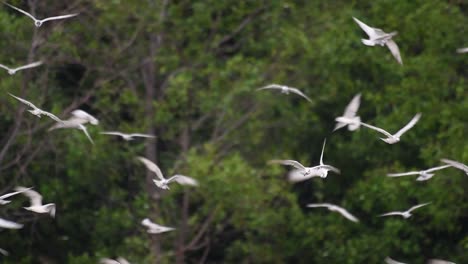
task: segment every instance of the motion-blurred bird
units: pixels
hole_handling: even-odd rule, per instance
[[[102,132],[99,134],[112,135],[119,136],[123,138],[123,139],[127,141],[134,140],[134,137],[151,138],[155,138],[155,136],[153,135],[137,133],[134,133],[128,134],[116,131],[104,131],[106,132]]]
[[[146,218],[144,219],[143,219],[141,223],[142,225],[147,227],[148,228],[147,232],[151,234],[157,234],[170,231],[175,230],[175,228],[163,226],[157,224],[151,221],[150,219]]]
[[[419,177],[415,180],[420,181],[425,181],[431,179],[435,174],[429,172],[431,172],[444,169],[452,166],[450,165],[443,165],[441,166],[440,166],[432,168],[426,170],[418,171],[414,171],[402,173],[391,173],[387,174],[387,176],[392,177],[397,177],[413,175],[419,175]]]
[[[353,18],[354,20],[369,37],[369,39],[361,39],[363,44],[369,46],[373,46],[378,45],[382,46],[386,45],[389,49],[394,57],[398,62],[399,64],[403,64],[398,46],[391,38],[397,35],[396,31],[389,33],[387,33],[380,29],[371,27],[354,17]]]
[[[7,3],[3,3],[6,5],[10,7],[27,16],[33,20],[36,27],[39,27],[45,22],[53,20],[57,20],[69,18],[73,17],[78,15],[78,13],[64,15],[58,16],[49,17],[44,19],[38,19],[29,13],[21,9],[11,5]]]
[[[30,201],[31,205],[28,207],[24,207],[24,209],[38,213],[42,213],[40,214],[46,213],[50,214],[53,217],[55,217],[56,207],[55,203],[51,203],[43,205],[42,202],[42,196],[37,192],[24,187],[19,186],[14,189],[17,191],[21,191],[23,195],[24,195],[30,199]]]
[[[452,160],[446,159],[441,159],[441,161],[452,166],[453,167],[459,169],[463,171],[468,175],[468,166],[460,162]]]
[[[23,224],[21,224],[0,218],[0,228],[11,229],[19,229],[23,227]]]
[[[457,52],[460,53],[467,53],[468,51],[468,47],[464,47],[466,48],[461,48],[457,49]]]
[[[425,203],[417,205],[412,207],[406,211],[396,211],[383,214],[379,215],[380,217],[389,216],[397,215],[401,216],[406,219],[412,216],[411,211],[412,211],[419,208],[427,205],[431,203],[432,202],[427,202],[429,203]]]
[[[333,131],[335,131],[343,127],[348,126],[348,130],[351,131],[357,130],[360,126],[360,122],[361,120],[359,116],[356,116],[358,110],[360,105],[360,101],[361,95],[360,93],[356,95],[355,95],[351,101],[347,106],[345,109],[343,116],[340,116],[334,119],[337,123]]]
[[[394,144],[400,141],[400,137],[406,132],[414,126],[419,120],[421,116],[421,113],[417,113],[408,124],[393,135],[383,129],[374,126],[361,122],[361,126],[362,125],[371,129],[379,132],[385,135],[388,138],[380,138],[380,139],[389,144]]]
[[[318,203],[316,204],[308,204],[307,207],[314,208],[321,207],[325,207],[332,211],[340,213],[340,214],[349,220],[355,222],[359,222],[359,220],[345,209],[336,205],[331,204],[327,203]]]
[[[62,120],[56,116],[51,113],[40,109],[30,102],[26,100],[16,96],[9,93],[9,95],[13,97],[31,108],[33,109],[31,110],[27,110],[27,111],[36,116],[40,118],[42,114],[49,117],[55,121],[59,123],[62,123]]]
[[[72,128],[81,130],[87,137],[92,144],[94,144],[94,142],[88,132],[86,126],[83,125],[90,122],[93,126],[99,124],[99,121],[93,116],[82,110],[78,109],[71,112],[72,117],[66,120],[62,120],[62,122],[54,124],[53,126],[48,129],[48,131],[51,131],[56,129],[65,128]]]
[[[429,259],[427,263],[428,264],[455,264],[457,263],[449,261],[438,259]]]
[[[396,261],[394,260],[389,257],[386,257],[385,260],[386,263],[389,264],[407,264],[402,262]]]
[[[28,190],[32,188],[26,188],[26,189],[22,191],[18,191],[10,193],[5,194],[1,196],[0,197],[0,205],[4,205],[9,203],[12,201],[6,200],[5,199],[18,194]]]
[[[156,174],[156,175],[159,179],[160,180],[153,179],[153,181],[157,187],[161,188],[162,189],[170,189],[168,185],[168,184],[172,182],[176,182],[182,185],[198,186],[198,182],[194,179],[193,178],[182,175],[177,174],[167,179],[165,178],[164,177],[160,169],[156,164],[149,160],[143,157],[137,157],[137,159],[141,161],[147,168],[149,170]]]
[[[293,93],[297,94],[304,98],[310,102],[312,102],[312,100],[298,89],[293,87],[289,87],[284,85],[275,84],[271,84],[257,89],[257,91],[261,90],[270,89],[278,89],[282,91],[280,92],[286,94]]]
[[[35,62],[25,65],[15,68],[11,68],[5,65],[1,64],[0,63],[0,68],[7,70],[10,75],[13,75],[18,71],[30,68],[33,68],[42,65],[43,63],[42,61],[39,61]]]
[[[5,249],[0,248],[0,253],[6,256],[8,256],[9,255],[8,251],[4,250]]]
[[[310,178],[312,176],[318,176],[322,178],[326,178],[328,174],[329,171],[332,171],[338,174],[340,174],[340,170],[330,165],[327,165],[323,163],[323,159],[324,149],[326,144],[326,140],[325,138],[323,145],[321,154],[320,159],[320,165],[319,165],[312,167],[306,167],[297,161],[293,160],[271,160],[267,163],[272,164],[278,164],[292,166],[299,170],[303,175]]]
[[[107,258],[101,258],[100,261],[101,264],[129,264],[131,263],[126,260],[126,259],[122,257],[118,257],[116,260]]]

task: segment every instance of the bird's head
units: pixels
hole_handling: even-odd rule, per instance
[[[425,181],[431,179],[435,174],[425,172],[424,170],[423,172],[421,172],[419,177],[415,180],[420,181]]]

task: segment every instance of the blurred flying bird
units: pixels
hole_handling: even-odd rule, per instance
[[[340,174],[340,170],[330,165],[327,165],[323,163],[323,159],[324,149],[326,144],[326,140],[325,138],[323,145],[321,154],[320,159],[320,165],[319,165],[312,167],[306,167],[297,161],[293,160],[271,160],[267,163],[272,164],[278,164],[292,166],[299,170],[304,176],[309,177],[318,176],[322,178],[326,178],[328,174],[328,171],[332,171],[338,174]]]
[[[355,95],[351,101],[347,106],[345,109],[343,116],[340,116],[334,119],[337,123],[333,131],[335,131],[343,127],[348,126],[348,131],[353,131],[359,128],[360,126],[360,122],[361,120],[359,116],[356,116],[358,110],[360,105],[360,99],[361,95],[360,93],[356,95]]]
[[[429,172],[431,172],[444,169],[452,166],[450,165],[444,165],[440,166],[432,168],[426,170],[418,171],[414,171],[402,173],[391,173],[387,174],[387,176],[392,177],[397,177],[413,175],[421,175],[415,180],[419,181],[423,181],[431,179],[435,174],[431,173]]]
[[[44,111],[37,107],[35,105],[28,101],[18,97],[9,93],[9,95],[13,97],[31,108],[33,109],[31,110],[27,110],[27,111],[36,116],[40,118],[42,116],[40,115],[45,115],[49,117],[55,121],[59,123],[62,123],[62,120],[56,116],[51,113]]]
[[[281,93],[288,94],[291,92],[299,95],[304,98],[310,102],[312,102],[312,100],[299,90],[299,89],[282,85],[276,84],[271,84],[257,89],[257,91],[261,90],[270,89],[277,89],[281,90]]]
[[[164,177],[160,169],[156,164],[149,160],[143,157],[137,157],[137,159],[141,161],[147,168],[149,170],[156,174],[156,175],[159,179],[160,180],[153,179],[153,181],[157,187],[161,188],[162,189],[170,189],[168,185],[168,184],[172,182],[176,182],[182,185],[198,186],[198,182],[194,179],[193,178],[182,175],[177,174],[167,179],[165,178]]]
[[[143,219],[141,223],[142,225],[147,227],[148,228],[147,232],[151,234],[157,234],[170,231],[175,230],[175,228],[163,226],[157,224],[151,221],[150,219],[146,218],[144,219]]]
[[[468,51],[468,47],[464,47],[466,48],[461,48],[457,49],[457,52],[460,53],[467,53]]]
[[[12,201],[6,200],[5,199],[15,195],[23,192],[28,190],[32,188],[33,187],[29,188],[28,188],[22,191],[18,191],[2,195],[1,197],[0,195],[0,205],[4,205],[9,203]]]
[[[4,250],[5,249],[0,248],[0,253],[6,256],[8,256],[9,255],[8,251]]]
[[[19,229],[23,227],[23,224],[21,224],[0,218],[0,228],[11,229]]]
[[[55,203],[51,203],[43,205],[42,202],[42,196],[37,192],[24,187],[19,186],[15,188],[16,191],[20,191],[24,195],[30,199],[31,206],[29,207],[24,207],[24,209],[38,213],[47,213],[51,215],[53,217],[55,217],[56,207]]]
[[[427,202],[429,203],[425,203],[417,205],[412,207],[406,211],[396,211],[383,214],[379,215],[380,217],[396,215],[399,215],[406,219],[412,216],[411,211],[412,211],[419,208],[427,205],[431,203],[432,202]]]
[[[374,126],[361,122],[361,126],[362,125],[369,128],[379,132],[388,137],[386,138],[379,138],[389,144],[394,144],[400,141],[400,137],[406,132],[414,126],[419,120],[421,116],[421,113],[417,113],[408,124],[393,135],[383,129]]]
[[[123,138],[123,139],[127,141],[134,140],[134,137],[153,138],[155,138],[155,136],[153,135],[137,133],[134,133],[128,134],[116,131],[104,131],[106,132],[102,132],[99,134],[112,135],[119,136]]]
[[[457,264],[454,262],[444,260],[436,259],[429,259],[427,263],[428,264]]]
[[[15,68],[11,68],[2,64],[0,64],[0,68],[7,70],[10,75],[13,75],[18,71],[30,68],[33,68],[39,66],[44,63],[42,61],[38,61],[36,62],[35,62],[25,65]]]
[[[130,264],[126,259],[122,257],[118,257],[116,260],[107,258],[101,258],[100,261],[101,264]]]
[[[336,205],[331,204],[327,203],[319,203],[315,204],[308,204],[307,207],[314,208],[321,207],[325,207],[332,211],[340,213],[340,214],[349,220],[355,222],[359,222],[359,221],[356,217],[351,214],[346,210],[343,208]]]
[[[72,128],[81,130],[87,137],[92,144],[94,144],[94,142],[88,132],[86,126],[85,128],[84,124],[89,123],[95,125],[99,124],[99,122],[96,118],[84,111],[79,109],[78,109],[71,112],[72,117],[66,120],[62,120],[62,122],[54,124],[53,126],[48,129],[48,131],[51,131],[56,129],[65,128]]]
[[[452,166],[453,167],[459,169],[463,171],[468,175],[468,166],[460,162],[452,160],[446,159],[441,159],[441,161]]]
[[[398,34],[396,31],[389,33],[387,33],[380,29],[371,27],[354,17],[353,18],[354,20],[369,37],[369,39],[361,39],[363,44],[369,46],[373,46],[378,45],[382,46],[386,45],[389,49],[394,57],[398,62],[399,64],[403,64],[398,46],[391,38]]]
[[[394,260],[389,257],[386,257],[385,260],[386,263],[389,264],[407,264],[402,262],[396,261]]]
[[[39,27],[45,22],[53,20],[57,20],[64,19],[76,16],[79,14],[77,13],[64,15],[58,16],[49,17],[44,19],[38,19],[29,13],[21,9],[11,5],[7,3],[3,3],[6,5],[10,7],[27,16],[33,20],[36,27]]]

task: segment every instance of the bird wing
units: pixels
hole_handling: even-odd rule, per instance
[[[151,138],[155,138],[156,136],[148,134],[134,133],[130,134],[131,137],[138,137]]]
[[[326,138],[325,138],[323,143],[320,159],[320,165],[324,165],[323,160],[324,149],[326,144]]]
[[[318,175],[311,174],[305,175],[301,173],[301,170],[297,169],[293,169],[295,170],[291,170],[288,174],[288,180],[293,183],[304,181],[316,176]]]
[[[55,121],[59,123],[63,123],[63,120],[62,120],[53,114],[49,112],[41,110],[42,114],[46,115],[47,116]]]
[[[460,162],[452,160],[446,159],[441,159],[441,161],[454,167],[459,169],[463,170],[468,173],[468,166]]]
[[[112,259],[106,258],[101,258],[99,263],[102,264],[121,264],[117,261]]]
[[[421,113],[417,113],[410,121],[406,126],[401,129],[393,136],[398,137],[400,137],[401,136],[415,125],[419,120],[421,116]]]
[[[370,125],[366,123],[360,122],[360,124],[371,129],[381,133],[388,137],[392,137],[394,135],[392,135],[383,129]]]
[[[157,177],[161,180],[165,180],[165,179],[160,169],[156,164],[149,160],[143,157],[137,157],[137,159],[141,161],[147,168],[149,170],[155,173]]]
[[[50,17],[40,20],[43,22],[49,21],[52,20],[56,20],[68,18],[73,17],[78,15],[78,13],[73,13],[75,14],[71,14],[56,16]]]
[[[350,213],[345,209],[341,207],[335,205],[334,207],[334,211],[335,210],[345,217],[346,218],[351,221],[355,222],[359,222],[359,221],[355,216]]]
[[[0,200],[5,199],[20,193],[24,192],[24,191],[32,189],[32,187],[28,188],[26,188],[23,190],[10,193],[0,196]]]
[[[178,174],[176,174],[168,179],[168,183],[174,181],[182,185],[198,186],[199,185],[197,181],[194,179],[190,177]]]
[[[29,13],[21,9],[16,7],[4,2],[4,4],[18,11],[19,12],[24,13],[22,14],[26,15],[35,21],[37,20],[36,18]]]
[[[396,212],[391,212],[379,215],[379,217],[387,216],[396,215],[403,215],[403,214],[402,212],[394,211]]]
[[[40,109],[37,107],[32,103],[26,100],[16,96],[10,93],[8,94],[21,102],[26,105],[34,109]]]
[[[427,202],[429,203],[425,203],[417,205],[416,205],[410,208],[407,212],[410,212],[414,210],[427,205],[431,203],[432,202]]]
[[[358,94],[354,96],[352,100],[350,102],[345,109],[343,116],[346,117],[350,118],[355,117],[359,108],[360,104],[361,93],[358,93]]]
[[[418,171],[410,171],[412,172],[398,173],[388,173],[387,176],[392,177],[398,177],[405,176],[414,175],[418,175],[421,173]]]
[[[11,229],[19,229],[23,227],[23,224],[21,224],[0,218],[0,228]]]
[[[104,132],[100,132],[100,134],[113,135],[120,136],[122,137],[128,135],[120,132],[114,131],[106,131]]]
[[[312,208],[325,207],[329,208],[334,205],[332,205],[328,203],[311,203],[313,204],[308,204],[305,206]]]
[[[87,137],[94,146],[94,142],[88,132],[86,127],[84,125],[80,124],[78,125],[78,129],[82,130]]]
[[[271,160],[267,163],[270,164],[279,164],[292,166],[296,168],[297,169],[302,170],[306,170],[306,167],[302,165],[302,164],[297,161],[293,160]]]
[[[466,48],[461,48],[457,49],[457,52],[460,53],[467,53],[468,51],[468,47],[464,47]]]
[[[126,260],[126,259],[122,257],[118,257],[117,260],[120,264],[130,264],[130,262]]]
[[[389,257],[386,257],[385,260],[386,263],[389,264],[405,264],[407,263],[399,262],[394,260]]]
[[[425,172],[430,172],[444,169],[452,166],[450,165],[443,165],[441,166],[435,167],[425,170]]]
[[[42,64],[44,63],[42,61],[38,61],[33,63],[32,63],[18,67],[13,70],[17,71],[30,68],[36,67],[41,65]]]
[[[2,68],[8,71],[12,70],[12,69],[5,65],[1,64],[0,63],[0,68]]]
[[[284,86],[283,85],[275,84],[270,84],[259,88],[257,88],[257,91],[261,90],[270,89],[283,89]]]
[[[326,169],[330,171],[332,171],[338,174],[342,174],[341,173],[340,169],[337,168],[333,166],[329,165],[320,165],[315,167],[319,168],[323,168]]]
[[[399,64],[403,65],[403,64],[399,49],[396,43],[391,39],[385,42],[386,45],[391,52],[394,57],[398,62]]]
[[[15,186],[15,190],[20,192],[24,195],[30,199],[31,206],[41,206],[42,204],[42,196],[37,192],[33,190],[30,189],[32,188],[27,188],[20,186],[16,187]]]
[[[307,100],[312,103],[312,100],[302,92],[299,89],[295,88],[289,88],[289,90],[293,93],[295,93],[301,96]]]
[[[375,29],[367,25],[361,21],[354,17],[353,18],[353,19],[360,27],[371,39],[377,37],[377,35]]]
[[[456,263],[449,261],[437,259],[431,259],[429,260],[428,260],[427,264],[456,264]]]

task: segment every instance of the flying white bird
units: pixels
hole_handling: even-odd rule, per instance
[[[454,262],[444,260],[436,259],[429,259],[427,263],[428,264],[457,264]]]
[[[15,68],[11,68],[5,65],[1,64],[0,63],[0,68],[7,70],[10,75],[13,75],[18,71],[30,68],[33,68],[39,66],[44,63],[42,61],[39,61],[35,62],[25,65]]]
[[[175,228],[163,226],[157,224],[151,221],[150,219],[146,218],[144,219],[143,219],[141,223],[142,225],[147,227],[148,228],[147,232],[151,234],[157,234],[170,231],[175,230]]]
[[[325,207],[332,211],[340,213],[340,214],[349,220],[355,222],[359,222],[359,220],[345,209],[336,205],[331,204],[327,203],[319,203],[317,204],[308,204],[307,207],[314,208],[321,207]]]
[[[328,171],[332,171],[338,174],[340,174],[340,170],[330,165],[327,165],[323,163],[323,158],[324,150],[326,142],[325,138],[323,145],[321,154],[320,159],[320,165],[319,165],[312,167],[306,167],[297,161],[293,160],[271,160],[267,163],[272,164],[279,164],[292,166],[299,170],[304,176],[309,177],[318,176],[322,178],[326,178],[328,174]]]
[[[36,116],[40,118],[42,114],[49,117],[55,121],[59,123],[62,123],[62,120],[56,116],[51,113],[44,111],[37,107],[35,105],[28,101],[18,97],[10,93],[8,94],[31,108],[33,109],[31,110],[27,110],[27,111]]]
[[[126,259],[122,257],[118,257],[116,260],[107,258],[101,258],[100,261],[101,264],[130,264]]]
[[[415,180],[420,181],[425,181],[431,179],[435,174],[429,172],[431,172],[444,169],[452,166],[450,165],[443,165],[441,166],[440,166],[432,168],[426,170],[418,171],[414,171],[402,173],[391,173],[387,174],[387,176],[392,177],[397,177],[413,175],[419,175],[419,177]]]
[[[24,187],[19,186],[14,189],[17,191],[21,191],[23,195],[24,195],[30,199],[30,203],[31,203],[30,207],[24,207],[24,209],[38,213],[47,213],[51,215],[53,217],[55,217],[56,207],[55,203],[51,203],[43,205],[42,202],[42,196],[37,192]]]
[[[386,257],[385,260],[386,263],[389,264],[407,264],[402,262],[396,261],[394,260],[389,257]]]
[[[427,202],[429,203],[420,204],[412,207],[406,211],[397,211],[386,213],[378,216],[382,217],[385,216],[399,215],[406,219],[412,216],[411,211],[412,211],[419,208],[427,205],[431,203],[432,202]]]
[[[382,46],[386,45],[389,49],[394,57],[398,62],[399,64],[403,64],[398,46],[391,38],[398,34],[396,31],[389,33],[387,33],[380,29],[371,27],[354,17],[353,18],[354,20],[369,37],[369,39],[361,39],[362,43],[368,46],[373,46],[378,45]]]
[[[468,47],[464,47],[466,48],[461,48],[457,49],[457,52],[460,53],[468,53]]]
[[[0,218],[0,228],[11,229],[19,229],[23,227],[23,224],[21,224]]]
[[[164,177],[160,169],[156,164],[149,160],[143,157],[138,157],[138,161],[139,159],[147,168],[149,170],[155,173],[159,180],[153,179],[153,181],[157,187],[161,188],[162,189],[170,189],[168,185],[168,184],[172,182],[176,182],[182,185],[198,186],[198,182],[194,179],[193,178],[182,175],[177,174],[167,179],[165,178]]]
[[[343,127],[348,126],[348,130],[351,131],[357,130],[360,126],[360,122],[361,120],[359,116],[356,116],[358,110],[360,105],[360,101],[361,95],[360,93],[356,95],[355,95],[351,101],[347,106],[345,109],[343,116],[340,116],[334,119],[337,123],[333,131],[335,131]]]
[[[51,131],[56,129],[65,128],[72,128],[81,130],[87,137],[92,144],[94,144],[94,142],[88,132],[86,126],[83,124],[90,123],[94,125],[100,124],[99,123],[99,122],[96,118],[84,111],[79,109],[78,109],[71,112],[72,117],[66,120],[62,120],[62,122],[54,124],[53,126],[48,129],[48,131]]]
[[[0,205],[4,205],[9,203],[12,201],[6,200],[5,199],[15,195],[23,192],[32,188],[33,187],[29,188],[28,188],[22,191],[18,191],[2,195],[1,197],[0,195]]]
[[[4,250],[5,249],[0,248],[0,253],[6,256],[8,256],[9,255],[8,251]]]
[[[112,135],[119,136],[123,138],[123,139],[127,141],[134,140],[134,137],[153,138],[155,138],[155,136],[153,135],[137,133],[133,133],[129,134],[124,133],[115,131],[104,131],[106,132],[102,132],[99,134]]]
[[[380,139],[389,144],[394,144],[400,141],[400,137],[406,132],[414,126],[419,120],[421,116],[421,113],[417,113],[408,124],[393,135],[383,129],[374,126],[361,122],[361,126],[362,125],[369,128],[379,132],[385,135],[388,138],[380,138]]]
[[[460,162],[452,160],[446,159],[441,159],[441,161],[452,166],[453,167],[459,169],[463,171],[468,175],[468,166]]]
[[[281,93],[288,94],[291,92],[299,95],[304,98],[310,102],[312,102],[312,100],[299,90],[299,89],[282,85],[276,84],[271,84],[257,89],[257,91],[261,90],[270,89],[277,89],[281,90]]]
[[[11,5],[7,3],[3,3],[6,5],[10,7],[27,16],[33,20],[36,27],[39,27],[45,22],[53,20],[57,20],[64,19],[76,16],[79,14],[77,13],[64,15],[58,16],[49,17],[44,19],[38,19],[29,13],[21,9]]]

